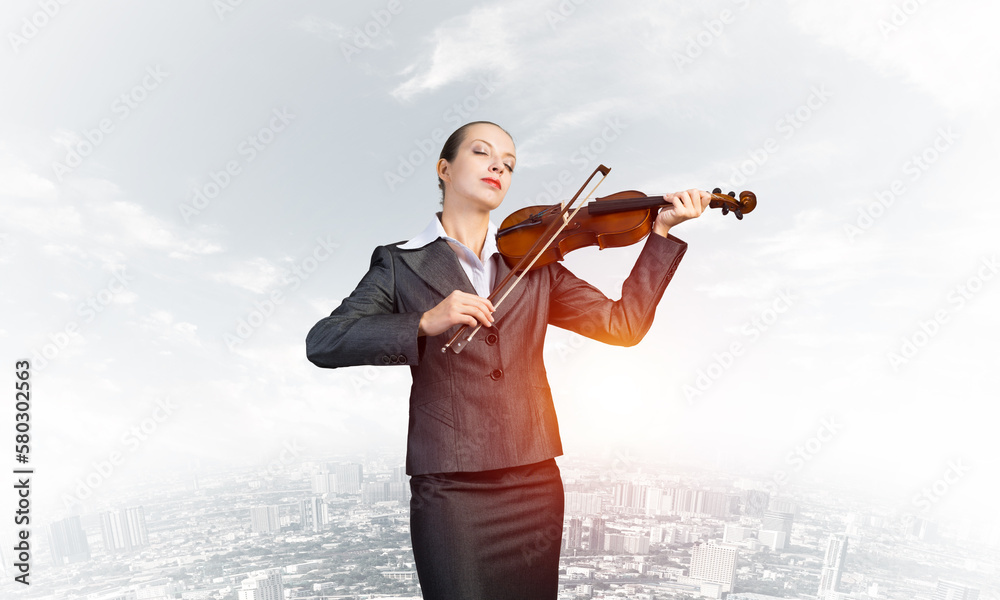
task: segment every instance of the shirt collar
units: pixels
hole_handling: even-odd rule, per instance
[[[447,235],[440,220],[441,212],[437,212],[428,225],[416,236],[398,247],[405,250],[420,248],[440,238],[460,245],[472,254],[471,250],[453,238]],[[490,259],[492,255],[498,253],[496,238],[498,227],[490,219],[483,249],[483,263]]]

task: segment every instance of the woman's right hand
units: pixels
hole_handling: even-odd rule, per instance
[[[418,336],[433,336],[438,335],[446,331],[454,325],[465,324],[473,327],[480,323],[490,328],[493,318],[491,313],[495,310],[493,304],[488,299],[478,295],[455,290],[441,302],[433,308],[423,313],[420,319],[418,332]]]

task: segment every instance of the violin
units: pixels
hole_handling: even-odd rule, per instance
[[[637,191],[623,191],[596,199],[581,207],[557,236],[548,242],[530,268],[535,269],[563,259],[570,251],[589,246],[597,246],[601,249],[627,246],[643,240],[651,231],[660,207],[673,205],[661,196],[649,196]],[[547,206],[533,206],[520,209],[510,214],[502,223],[497,232],[497,248],[508,266],[514,268],[535,246],[538,239],[553,221],[561,218],[562,204]],[[737,200],[735,192],[723,194],[720,188],[714,188],[709,207],[721,209],[724,215],[731,212],[740,220],[757,206],[754,192],[742,191]]]
[[[611,169],[600,164],[568,203],[548,206],[535,206],[519,209],[504,219],[497,233],[498,250],[511,270],[501,283],[496,286],[488,298],[496,308],[529,271],[560,260],[571,250],[597,245],[600,249],[631,245],[645,238],[651,231],[660,208],[673,204],[661,196],[649,196],[637,191],[623,191],[574,207],[579,197],[598,173],[605,177]],[[739,221],[757,205],[755,193],[748,191],[741,192],[738,199],[734,191],[723,195],[720,188],[714,188],[709,207],[721,209],[724,215],[732,212]],[[482,327],[478,324],[466,337],[462,337],[469,325],[462,325],[441,351],[452,349],[457,355]],[[596,190],[596,184],[587,198]]]

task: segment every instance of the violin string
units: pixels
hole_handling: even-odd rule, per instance
[[[563,212],[564,219],[562,223],[546,242],[544,246],[546,249],[549,244],[553,242],[563,230],[576,215],[580,209],[584,207],[589,199],[605,179],[606,175],[602,174],[602,178],[597,182],[587,195],[573,210],[568,219],[565,218],[565,212]],[[534,256],[527,266],[523,268],[513,282],[506,286],[504,293],[494,304],[494,309],[498,308],[503,301],[511,292],[540,257],[542,252],[538,251]],[[482,326],[482,324],[478,324],[469,335],[466,339],[467,342],[471,341],[474,336]]]

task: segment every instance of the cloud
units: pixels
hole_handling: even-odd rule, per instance
[[[146,249],[158,251],[172,258],[184,260],[221,251],[221,246],[214,242],[196,237],[173,224],[152,215],[140,204],[119,198],[123,195],[119,187],[109,179],[77,179],[56,190],[54,196],[43,194],[33,197],[5,197],[5,225],[21,234],[26,233],[46,241],[42,248],[51,256],[71,256],[75,262],[89,262],[90,257],[96,257],[107,265],[121,265],[123,252],[133,249]],[[21,169],[19,177],[23,181],[42,181],[40,176]],[[41,190],[45,186],[36,186],[33,191]]]
[[[985,75],[981,66],[1000,64],[1000,45],[984,42],[995,37],[995,24],[1000,18],[1000,5],[969,0],[947,3],[911,2],[873,3],[863,0],[835,3],[793,3],[789,5],[791,23],[824,43],[837,47],[853,57],[864,60],[886,76],[902,75],[955,112],[968,107],[992,108],[1000,91],[1000,80]],[[963,32],[958,35],[942,32]]]
[[[261,295],[284,280],[284,271],[280,269],[270,261],[262,257],[257,257],[244,261],[231,270],[215,274],[212,278],[216,281],[236,286]]]
[[[25,199],[53,199],[56,195],[56,187],[53,182],[31,171],[27,164],[4,153],[0,158],[0,197],[9,196]]]

